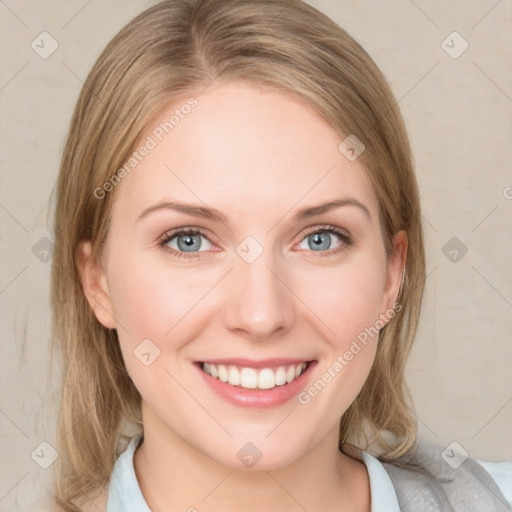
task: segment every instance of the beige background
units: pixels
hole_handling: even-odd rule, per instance
[[[313,0],[309,3],[324,11],[364,45],[388,78],[405,117],[414,149],[424,211],[428,253],[428,278],[422,322],[408,368],[408,379],[415,399],[421,434],[446,446],[455,440],[475,458],[495,460],[512,459],[512,229],[512,1],[506,0],[441,1]],[[0,84],[1,180],[0,213],[1,264],[0,270],[1,332],[0,383],[0,511],[31,510],[50,473],[34,463],[30,455],[42,441],[54,442],[55,384],[48,376],[49,319],[48,284],[50,264],[37,257],[32,248],[43,238],[52,236],[46,216],[71,113],[83,81],[102,48],[127,21],[152,3],[138,0],[49,0],[42,2],[23,0],[0,0],[0,34],[2,49]],[[31,47],[31,42],[45,30],[59,43],[56,51],[44,60]],[[448,55],[440,45],[455,30],[470,46],[457,59]],[[458,262],[450,261],[442,249],[453,236],[458,238],[457,258],[463,243],[468,251]],[[462,45],[453,36],[446,41],[455,53]]]

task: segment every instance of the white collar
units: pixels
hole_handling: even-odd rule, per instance
[[[114,466],[109,486],[106,512],[151,512],[141,492],[134,469],[133,456],[142,439],[142,433],[131,439],[125,450],[119,457]],[[371,497],[371,512],[400,512],[397,496],[391,480],[386,470],[379,460],[362,450],[361,455],[369,474]]]

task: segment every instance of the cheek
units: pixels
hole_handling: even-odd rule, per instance
[[[321,394],[327,408],[333,399],[337,404],[333,410],[333,422],[337,414],[346,410],[365,382],[374,360],[377,347],[380,323],[378,324],[385,282],[385,259],[369,257],[330,268],[319,268],[313,273],[304,273],[308,278],[301,277],[299,296],[315,315],[310,315],[311,322],[320,327],[329,346],[325,352],[322,364],[318,369],[321,381],[315,389],[306,390],[305,402],[317,395],[324,384],[330,391]]]
[[[164,258],[157,262],[153,259],[141,254],[132,258],[121,261],[115,267],[111,281],[109,285],[117,321],[130,333],[135,337],[162,338],[190,313],[196,313],[201,306],[200,302],[205,293],[218,278],[217,272],[211,270],[199,272],[195,270],[177,266],[172,267]]]
[[[366,328],[374,325],[379,316],[382,303],[385,280],[385,263],[379,259],[367,257],[327,267],[310,268],[306,271],[296,273],[295,280],[299,295],[303,301],[327,326],[330,336],[343,343]]]
[[[200,281],[198,272],[188,271],[184,268],[172,268],[164,258],[158,262],[144,254],[133,251],[131,258],[120,258],[112,263],[110,272],[109,288],[118,327],[117,329],[122,353],[127,370],[138,390],[147,401],[157,401],[163,399],[168,387],[177,393],[181,392],[169,374],[180,350],[194,334],[189,321],[201,308],[200,300],[204,293],[204,276]]]
[[[222,287],[213,290],[226,269],[213,265],[186,266],[167,261],[165,256],[156,260],[145,252],[127,251],[134,256],[113,260],[109,274],[109,286],[116,319],[125,335],[132,337],[132,344],[147,338],[158,340],[175,338],[169,333],[181,331],[181,323],[188,324],[192,317],[200,323],[200,319],[212,314],[211,308],[222,308],[224,300],[230,297],[215,297]],[[318,325],[323,321],[327,329],[326,333],[329,337],[334,335],[338,342],[346,343],[347,339],[374,324],[379,314],[384,283],[384,264],[373,255],[379,251],[377,247],[375,252],[370,251],[365,254],[338,263],[312,264],[311,260],[306,260],[283,271],[283,279],[291,285],[290,301],[296,303],[295,294],[305,307],[297,305],[296,323],[300,324],[309,316],[309,321]],[[209,294],[208,300],[203,299]]]

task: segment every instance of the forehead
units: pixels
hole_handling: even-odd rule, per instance
[[[354,196],[367,204],[370,210],[377,210],[377,200],[365,169],[358,160],[350,161],[339,151],[338,146],[343,139],[305,103],[284,92],[245,82],[232,82],[212,85],[205,91],[194,96],[195,104],[193,108],[181,108],[188,102],[185,98],[164,109],[150,124],[140,138],[136,148],[146,145],[152,147],[116,189],[116,203],[130,205],[130,211],[138,212],[152,203],[167,198],[197,203],[202,202],[223,210],[229,208],[247,215],[259,215],[262,209],[288,210],[295,204],[305,205],[345,195]]]

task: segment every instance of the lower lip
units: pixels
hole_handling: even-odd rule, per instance
[[[202,369],[202,363],[194,363],[206,383],[217,393],[223,398],[235,405],[240,407],[261,408],[267,408],[276,407],[285,403],[299,393],[305,386],[316,361],[312,361],[308,365],[306,369],[300,376],[290,383],[278,386],[268,390],[250,389],[232,386],[217,379],[206,373]]]

